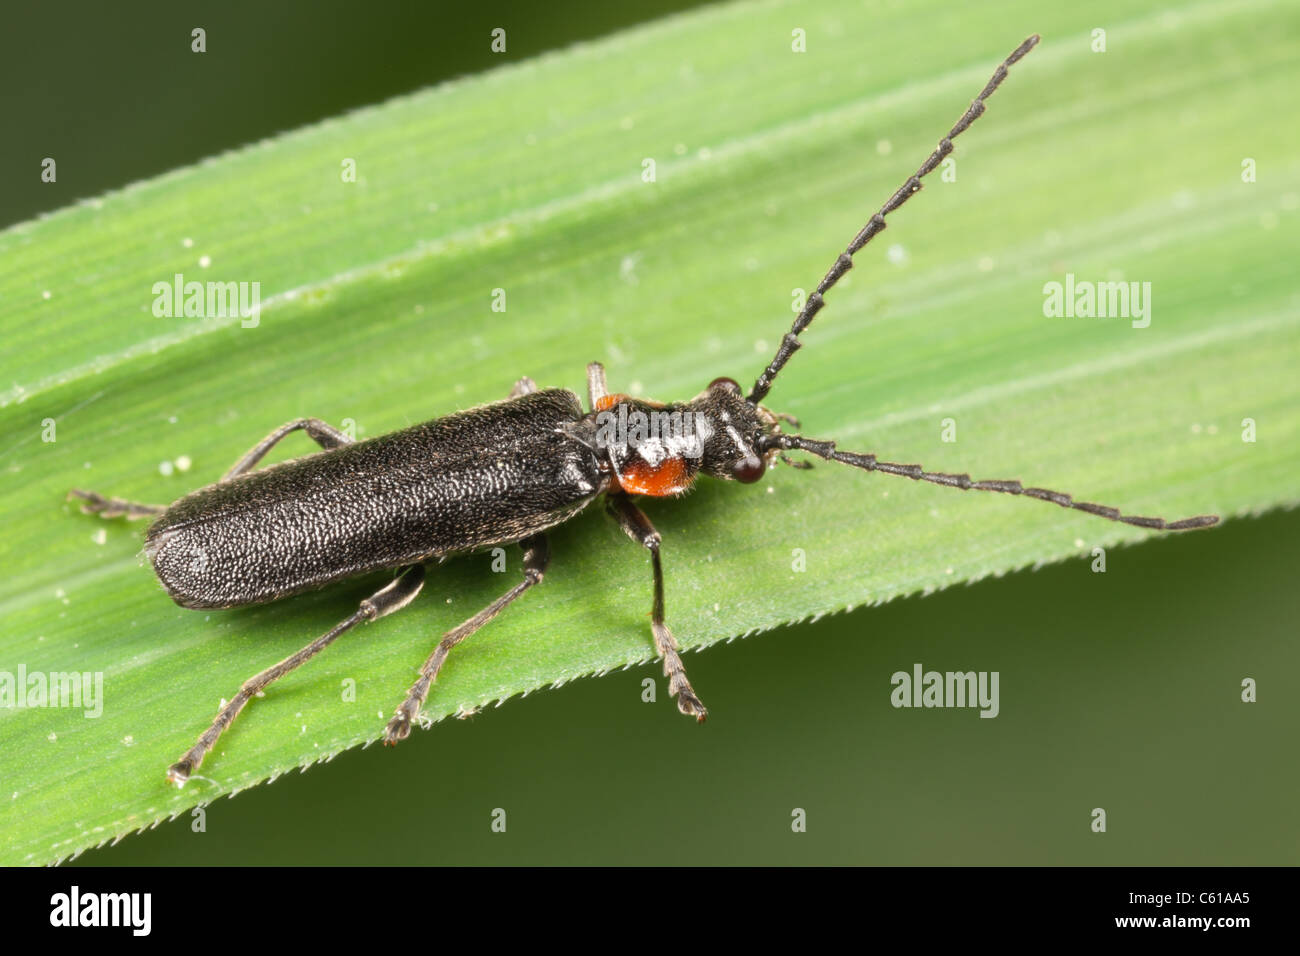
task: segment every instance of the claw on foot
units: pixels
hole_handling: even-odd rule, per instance
[[[705,722],[707,715],[707,709],[695,695],[685,691],[678,693],[678,708],[682,714],[696,717],[698,723]]]
[[[410,723],[411,719],[404,709],[400,709],[387,726],[383,742],[385,746],[395,746],[398,742],[407,738],[410,733]]]

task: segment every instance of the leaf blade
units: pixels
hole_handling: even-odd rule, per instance
[[[1018,37],[987,27],[943,47],[920,12],[899,26],[900,43],[868,69],[851,37],[821,36],[830,51],[815,65],[771,53],[789,33],[784,7],[717,8],[332,121],[0,234],[0,297],[10,349],[4,369],[5,567],[17,569],[0,588],[0,667],[101,672],[112,695],[96,721],[52,709],[0,710],[0,742],[12,795],[0,811],[5,862],[44,862],[186,810],[196,803],[374,739],[437,635],[505,587],[478,558],[440,569],[417,607],[341,643],[253,705],[203,768],[215,783],[169,792],[161,772],[196,736],[222,693],[343,618],[366,592],[364,584],[271,607],[201,616],[170,606],[137,560],[137,537],[56,512],[68,484],[148,499],[172,497],[212,479],[270,427],[302,414],[355,419],[363,436],[502,396],[518,375],[578,389],[584,360],[605,359],[612,381],[668,398],[691,395],[716,374],[752,379],[785,327],[780,304],[821,275],[842,242],[913,167]],[[1281,35],[1250,23],[1252,5],[1184,7],[1184,31],[1233,36],[1192,73],[1183,44],[1161,39],[1163,15],[1142,15],[1110,33],[1144,54],[1107,68],[1062,40],[1080,29],[1065,11],[958,147],[958,182],[915,199],[836,292],[773,394],[773,403],[844,446],[984,477],[1016,477],[1143,513],[1254,513],[1293,502],[1300,419],[1288,358],[1300,343],[1296,305],[1268,216],[1283,217],[1297,181],[1293,132],[1269,122],[1267,103],[1290,87],[1297,69]],[[1145,533],[1038,506],[822,469],[774,474],[759,493],[705,485],[684,501],[647,506],[665,536],[670,620],[686,647],[1142,539]],[[649,658],[647,566],[595,512],[558,531],[547,585],[456,652],[430,704],[437,716]],[[195,278],[262,278],[273,301],[256,330],[151,317],[149,287],[178,269]],[[1150,328],[1043,318],[1041,284],[1068,271],[1103,281],[1115,268],[1153,283],[1158,311]],[[1168,162],[1134,162],[1132,142],[1181,143],[1179,105],[1191,99],[1211,121],[1211,148]],[[1244,141],[1283,173],[1247,187],[1234,181]],[[354,152],[372,180],[351,194],[338,180],[338,161]],[[1237,433],[1245,416],[1265,424],[1268,439],[1246,447]],[[504,285],[510,311],[494,322],[489,292]],[[665,158],[653,186],[639,179],[645,156]],[[44,418],[58,419],[57,443],[33,438]],[[939,440],[941,418],[958,420],[956,447]],[[193,469],[160,476],[157,465],[185,457]],[[229,202],[241,193],[273,197],[255,209]],[[790,570],[795,547],[811,559],[810,573]],[[340,703],[346,679],[356,680],[356,703]],[[418,173],[436,155],[438,178]]]

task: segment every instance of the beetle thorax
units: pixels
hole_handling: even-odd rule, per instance
[[[615,393],[598,398],[595,409],[568,432],[593,448],[613,482],[625,493],[660,497],[684,494],[701,472],[726,480],[755,481],[761,476],[772,455],[761,449],[761,439],[776,429],[776,419],[769,411],[746,401],[731,379],[719,379],[689,402],[665,404]]]
[[[603,397],[589,417],[593,446],[621,489],[627,493],[662,497],[681,494],[688,490],[699,470],[713,427],[705,414],[686,403],[664,404],[616,394]]]

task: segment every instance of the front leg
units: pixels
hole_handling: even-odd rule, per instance
[[[663,659],[665,676],[669,679],[669,693],[677,698],[679,710],[684,714],[696,717],[700,723],[706,719],[707,710],[696,695],[687,677],[676,640],[664,621],[664,588],[660,554],[661,536],[644,513],[625,495],[615,494],[607,499],[609,508],[626,534],[633,540],[649,550],[652,558],[654,593],[651,620],[655,645]]]
[[[588,394],[590,411],[596,411],[601,400],[606,398],[608,394],[605,371],[602,364],[598,362],[593,362],[587,365]]]

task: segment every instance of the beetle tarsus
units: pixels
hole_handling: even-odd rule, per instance
[[[385,746],[392,747],[409,736],[411,727],[411,715],[406,712],[405,707],[401,707],[387,725],[383,742]]]
[[[696,718],[697,723],[704,723],[707,717],[708,710],[694,693],[688,684],[676,694],[679,712],[687,716],[692,716]]]
[[[86,514],[97,514],[106,520],[122,517],[132,520],[156,516],[164,512],[168,506],[134,502],[114,497],[106,497],[94,492],[74,488],[67,493],[66,500],[78,499],[83,502],[80,510]]]

